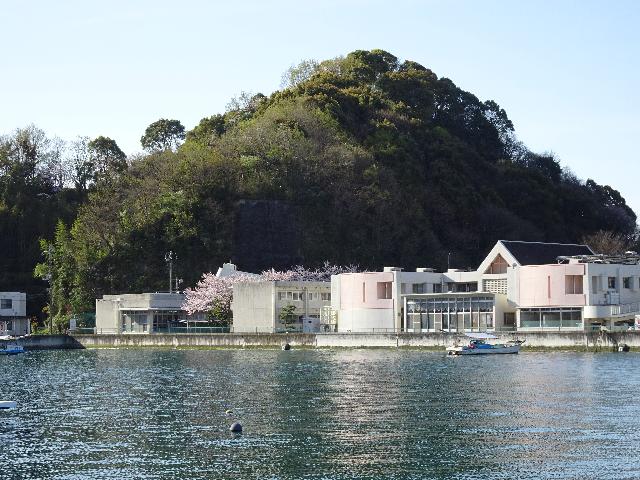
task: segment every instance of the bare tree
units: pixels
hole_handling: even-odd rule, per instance
[[[582,238],[582,242],[587,245],[590,246],[594,253],[613,255],[621,254],[629,250],[634,244],[634,240],[631,236],[611,231],[598,230],[600,231],[587,235]]]

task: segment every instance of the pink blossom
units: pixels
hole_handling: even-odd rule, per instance
[[[289,270],[283,271],[270,270],[264,271],[259,275],[240,273],[224,277],[218,277],[212,273],[205,273],[194,289],[185,289],[185,301],[182,307],[190,314],[201,312],[210,312],[215,306],[225,311],[230,311],[233,294],[233,285],[242,282],[273,281],[330,281],[332,275],[343,273],[351,273],[359,271],[358,266],[352,265],[344,267],[325,262],[322,267],[311,271],[302,266],[296,266]]]

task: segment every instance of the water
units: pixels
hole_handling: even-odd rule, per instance
[[[446,358],[442,354],[416,351],[376,350],[295,350],[287,352],[268,350],[89,350],[37,352],[0,359],[4,382],[0,386],[0,399],[18,400],[18,409],[0,412],[0,479],[171,479],[178,478],[335,479],[374,478],[397,479],[479,479],[640,478],[640,354],[534,353],[506,356]],[[232,434],[227,428],[236,419],[244,425],[244,434]],[[233,415],[223,413],[231,407]]]

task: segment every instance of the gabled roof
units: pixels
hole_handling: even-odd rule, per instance
[[[521,266],[528,265],[538,265],[553,264],[557,263],[557,257],[562,256],[587,255],[593,255],[594,253],[587,245],[533,242],[512,241],[499,240]]]

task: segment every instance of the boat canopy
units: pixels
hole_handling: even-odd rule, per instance
[[[465,336],[476,339],[496,339],[499,337],[488,333],[478,332],[476,333],[465,333]]]

